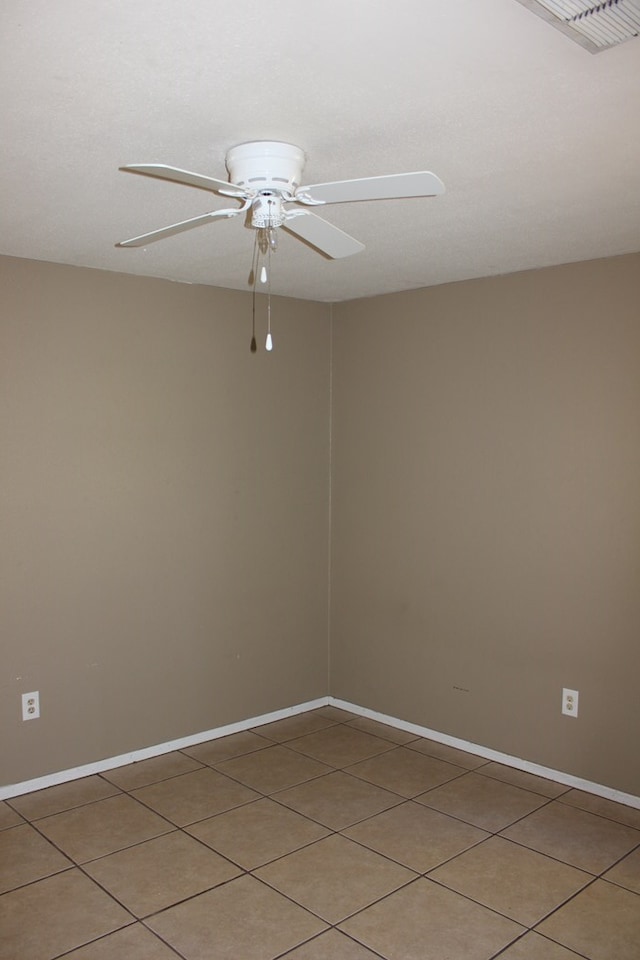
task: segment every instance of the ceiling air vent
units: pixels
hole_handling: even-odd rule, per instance
[[[606,0],[606,2],[590,2],[590,0],[517,0],[524,6],[542,18],[589,51],[595,54],[639,35],[640,31],[640,0]]]

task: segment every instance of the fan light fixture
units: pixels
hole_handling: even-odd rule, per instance
[[[232,147],[225,157],[230,180],[225,181],[162,164],[139,164],[122,167],[123,171],[159,178],[199,188],[239,201],[241,206],[216,210],[118,243],[118,247],[141,247],[215,220],[233,218],[245,212],[248,226],[256,231],[250,280],[253,292],[251,352],[256,352],[255,317],[257,281],[267,286],[267,333],[265,345],[267,351],[274,349],[271,328],[271,255],[277,248],[278,230],[283,229],[297,237],[330,259],[339,259],[363,251],[364,245],[308,208],[334,203],[403,198],[432,197],[444,192],[444,185],[436,175],[427,171],[412,172],[300,186],[306,157],[301,148],[289,143],[277,141],[251,141]]]

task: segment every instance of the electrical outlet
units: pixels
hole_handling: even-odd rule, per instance
[[[22,694],[22,720],[24,721],[38,718],[40,715],[39,692],[37,691]]]
[[[574,717],[578,717],[579,691],[565,688],[564,687],[562,695],[562,714]]]

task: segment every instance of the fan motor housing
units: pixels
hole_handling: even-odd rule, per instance
[[[306,157],[302,149],[292,144],[276,141],[253,141],[240,144],[230,149],[226,156],[226,164],[232,183],[257,191],[272,190],[278,193],[293,193],[300,185]]]

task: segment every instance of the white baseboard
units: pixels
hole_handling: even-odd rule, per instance
[[[629,794],[509,755],[414,724],[406,722],[336,698],[329,697],[329,704],[358,715],[372,719],[404,731],[454,747],[495,762],[524,771],[573,788],[640,809],[640,797]]]
[[[0,787],[0,801],[105,771],[246,730],[328,705],[343,709],[356,715],[373,719],[392,727],[463,750],[469,753],[617,802],[640,809],[640,797],[632,795],[518,758],[362,707],[334,697],[323,697],[318,699],[171,741],[16,784]]]
[[[0,787],[0,800],[7,799],[91,775],[195,745],[242,731],[327,705],[329,701],[328,696],[263,715],[234,723],[164,743],[141,749],[135,751],[19,783]]]

